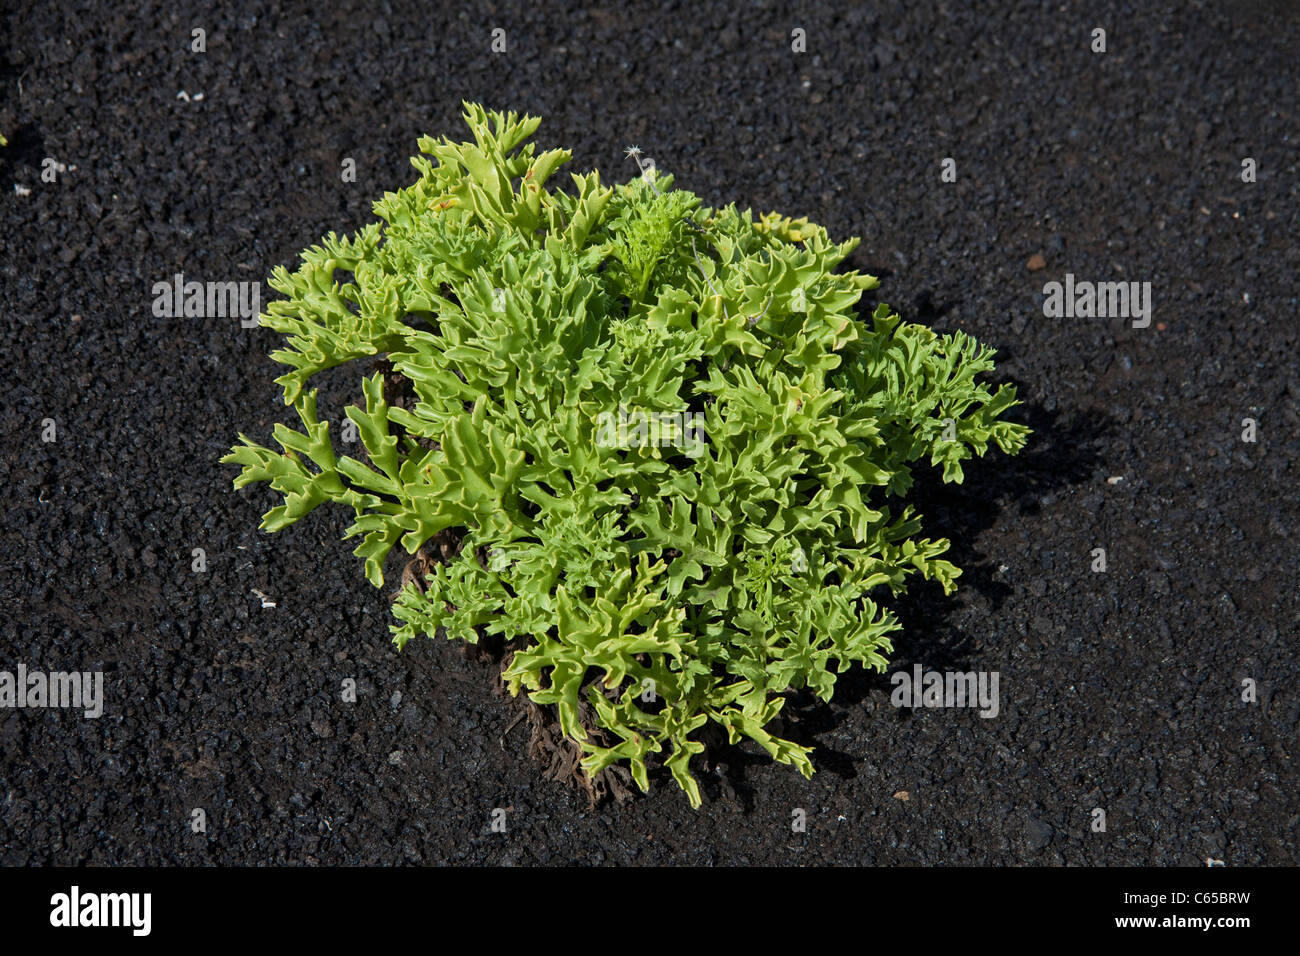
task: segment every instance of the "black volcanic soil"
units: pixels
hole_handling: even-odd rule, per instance
[[[559,3],[439,11],[436,4],[250,4],[246,13],[147,1],[88,14],[30,2],[7,14],[0,36],[0,307],[5,385],[0,411],[0,669],[104,670],[107,711],[98,721],[57,710],[0,710],[0,864],[504,863],[1199,864],[1299,863],[1297,461],[1300,456],[1300,208],[1298,204],[1300,13],[1289,2],[1049,3],[882,3],[863,9],[686,3],[583,12]],[[791,733],[818,746],[812,781],[741,748],[700,773],[707,802],[695,812],[662,772],[648,796],[591,810],[581,792],[541,778],[521,726],[501,740],[516,711],[491,691],[491,668],[431,639],[398,654],[389,643],[387,594],[369,586],[341,534],[350,516],[324,509],[277,536],[255,530],[274,497],[265,486],[232,492],[233,468],[216,464],[241,431],[262,441],[289,415],[274,384],[276,334],[224,318],[156,318],[151,287],[160,280],[259,281],[326,232],[363,226],[375,198],[408,182],[418,135],[462,135],[461,99],[543,115],[540,144],[573,148],[574,166],[623,180],[635,171],[621,150],[633,143],[707,202],[811,216],[838,237],[865,237],[849,264],[882,277],[872,297],[940,330],[966,330],[999,350],[1002,375],[1019,384],[1034,438],[1024,455],[971,464],[965,486],[917,489],[930,532],[953,537],[962,586],[953,599],[922,587],[897,604],[905,624],[892,666],[999,672],[1001,713],[892,708],[887,676],[846,674],[830,705],[792,707]],[[1043,283],[1065,277],[1151,282],[1155,312],[1144,330],[1121,318],[1044,318]],[[346,369],[327,396],[337,409],[357,375]],[[40,177],[46,156],[66,167],[51,184]],[[506,809],[507,833],[489,832],[492,809]],[[1093,28],[1106,28],[1108,53],[1090,51]],[[957,182],[940,182],[943,158],[956,159]],[[806,29],[807,53],[791,52],[792,29]],[[190,52],[193,28],[206,29],[206,53]],[[1242,442],[1242,419],[1258,421],[1258,441]],[[807,811],[807,833],[790,831],[794,808]],[[1258,182],[1242,183],[1244,157],[1257,161]],[[1096,547],[1107,549],[1108,572],[1090,570]],[[193,548],[206,550],[208,571],[191,572]],[[358,682],[356,704],[340,699],[345,678]],[[206,811],[207,833],[191,832],[193,809]],[[1242,679],[1258,682],[1257,702],[1242,701]],[[355,159],[356,183],[341,180],[342,159]]]

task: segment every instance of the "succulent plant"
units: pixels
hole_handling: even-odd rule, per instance
[[[835,270],[859,241],[835,242],[808,220],[711,208],[652,170],[612,189],[595,172],[573,176],[571,192],[546,188],[569,151],[537,151],[529,140],[540,120],[465,105],[472,143],[422,138],[415,183],[375,202],[378,220],[347,239],[332,233],[304,252],[297,271],[277,267],[269,284],[286,297],[270,303],[260,323],[287,338],[272,358],[289,369],[278,379],[303,428],[275,427],[278,452],[245,438],[223,461],[243,466],[235,487],[265,481],[284,498],[262,520],[264,530],[278,531],[327,501],[353,508],[366,576],[378,587],[394,545],[413,555],[441,532],[461,536],[461,550],[405,582],[394,603],[393,641],[434,634],[471,642],[496,634],[512,652],[502,675],[509,689],[553,710],[562,729],[581,749],[588,778],[619,764],[646,790],[649,764],[661,762],[696,806],[701,798],[690,765],[711,722],[733,743],[751,738],[776,760],[811,775],[810,748],[780,737],[771,728],[792,689],[830,699],[838,675],[856,663],[883,671],[899,621],[880,601],[903,592],[915,574],[953,590],[959,570],[942,558],[949,542],[921,537],[921,519],[905,501],[917,463],[940,466],[945,481],[962,481],[964,461],[994,445],[1011,454],[1023,447],[1028,430],[998,418],[1016,403],[1014,387],[984,384],[994,353],[960,332],[939,335],[880,306],[864,321],[854,309],[876,278]],[[365,408],[348,407],[366,459],[339,455],[307,383],[321,370],[366,357],[386,357],[394,375],[362,377]]]

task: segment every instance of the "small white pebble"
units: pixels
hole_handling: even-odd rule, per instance
[[[1108,484],[1112,485],[1116,485],[1120,483],[1124,480],[1124,476],[1111,476],[1106,479]]]

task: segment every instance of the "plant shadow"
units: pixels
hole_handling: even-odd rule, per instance
[[[879,596],[898,616],[904,628],[894,635],[891,671],[921,663],[927,670],[964,671],[969,666],[968,636],[948,622],[963,607],[962,590],[975,591],[995,613],[1014,590],[999,578],[1000,557],[985,555],[974,543],[1010,506],[1022,517],[1039,513],[1041,498],[1086,481],[1101,464],[1101,446],[1119,425],[1113,418],[1095,411],[1050,410],[1035,401],[1023,399],[1009,417],[1025,424],[1033,431],[1025,448],[1016,456],[1003,455],[994,448],[983,458],[964,462],[964,484],[944,484],[939,468],[919,467],[908,499],[923,517],[923,535],[951,541],[946,557],[963,570],[956,595],[945,595],[937,582],[913,582],[904,596]],[[812,760],[816,768],[849,780],[857,776],[858,758],[825,743],[853,709],[864,706],[874,710],[873,692],[881,692],[887,700],[892,687],[888,675],[855,666],[838,677],[831,704],[806,691],[791,693],[774,733],[813,749]],[[722,778],[710,773],[711,796],[736,797],[748,811],[753,805],[753,788],[745,781],[748,767],[771,762],[763,751],[740,744],[721,746],[709,754],[711,762],[723,770]],[[990,382],[1018,384],[1004,377],[990,376]]]
[[[0,133],[4,133],[9,141],[8,146],[0,146],[0,178],[9,179],[16,178],[18,170],[27,170],[34,174],[33,179],[27,183],[29,187],[39,182],[42,161],[46,154],[44,139],[36,125],[28,123],[11,131],[0,129]]]

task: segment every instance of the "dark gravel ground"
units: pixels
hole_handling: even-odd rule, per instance
[[[98,721],[59,711],[0,710],[0,863],[718,863],[1297,864],[1298,598],[1298,301],[1297,108],[1300,14],[1290,2],[1020,3],[890,2],[849,9],[696,3],[581,11],[512,2],[464,13],[423,4],[250,4],[243,13],[168,2],[72,13],[57,3],[19,5],[0,31],[0,164],[4,391],[0,477],[7,491],[0,543],[0,668],[104,670],[108,705]],[[976,462],[962,488],[921,487],[930,531],[953,537],[963,586],[952,600],[926,588],[907,596],[895,666],[999,671],[1002,713],[894,709],[886,676],[846,676],[830,706],[802,706],[792,733],[819,746],[811,782],[746,750],[727,752],[697,813],[662,774],[648,797],[594,811],[523,758],[523,731],[498,742],[514,712],[489,689],[490,670],[443,642],[391,648],[386,601],[339,538],[349,516],[323,510],[276,537],[255,530],[270,490],[231,491],[234,468],[216,464],[241,430],[262,440],[285,414],[267,355],[277,336],[230,319],[155,318],[151,286],[179,272],[199,281],[259,281],[325,232],[364,225],[373,199],[408,182],[418,135],[462,134],[461,99],[543,115],[539,139],[620,180],[634,171],[621,150],[633,142],[707,202],[804,215],[864,242],[849,264],[882,277],[879,298],[939,330],[964,329],[997,348],[1036,435],[1024,455]],[[1065,276],[1152,282],[1154,322],[1044,318],[1042,284]],[[40,179],[45,156],[67,166],[52,184]],[[492,808],[507,808],[507,833],[488,832]],[[1107,54],[1090,52],[1093,28],[1107,29]],[[191,549],[206,549],[209,571],[191,573]],[[190,52],[192,28],[206,29],[207,53]],[[339,700],[345,677],[359,682],[355,705]],[[1242,442],[1242,418],[1258,420],[1258,442]],[[956,159],[957,182],[939,181],[943,157]],[[341,182],[341,158],[356,159],[357,182]],[[1242,158],[1257,160],[1258,182],[1242,183]],[[1107,549],[1109,571],[1090,571],[1095,547]],[[791,833],[793,809],[807,810],[808,832]],[[807,30],[807,53],[791,52],[793,28]],[[207,833],[190,831],[192,809],[207,811]],[[1242,702],[1242,678],[1258,682],[1258,702]],[[490,52],[494,27],[506,30],[507,52]],[[1093,808],[1106,810],[1107,832],[1091,832]],[[58,442],[40,440],[44,418],[56,420]]]

